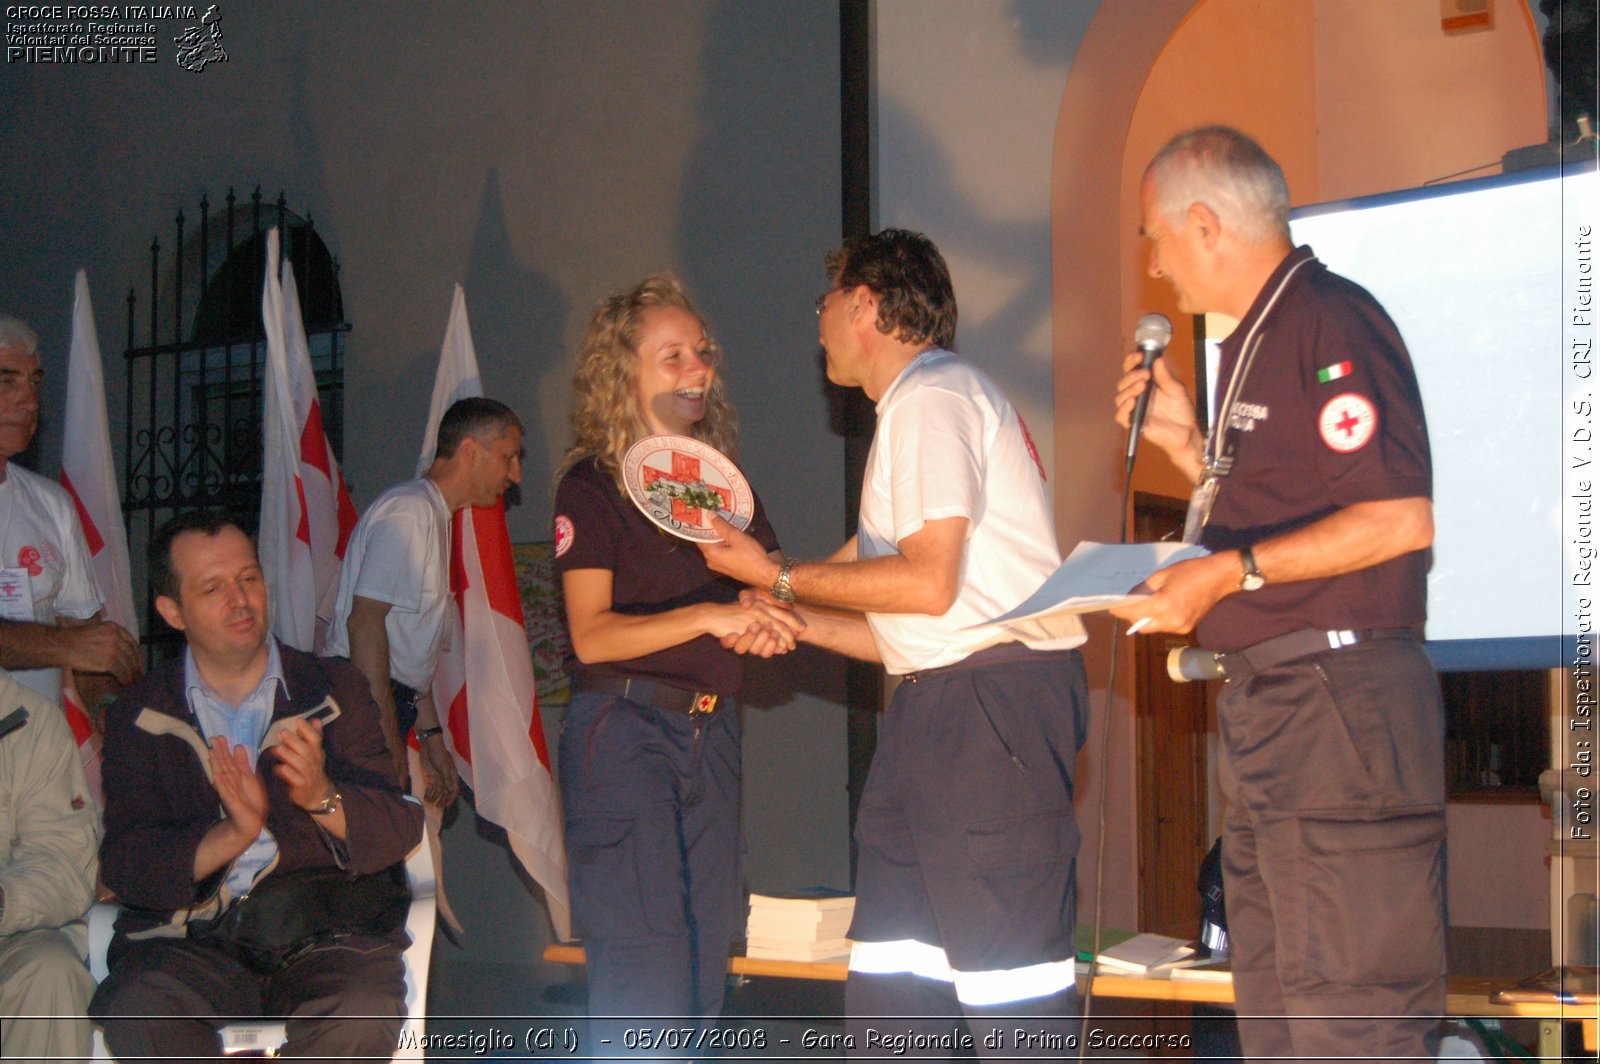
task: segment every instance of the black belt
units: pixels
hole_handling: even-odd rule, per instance
[[[1005,642],[981,649],[956,662],[943,666],[901,674],[899,678],[903,682],[913,683],[938,677],[945,674],[989,666],[1045,660],[1052,657],[1066,657],[1077,653],[1076,649],[1054,650],[1037,650],[1016,642]]]
[[[1311,629],[1302,629],[1262,641],[1234,652],[1216,654],[1216,662],[1224,678],[1231,681],[1247,678],[1254,674],[1310,655],[1339,650],[1368,641],[1386,639],[1418,639],[1416,629],[1408,627],[1331,631]]]
[[[657,681],[633,678],[627,679],[604,677],[584,677],[575,681],[574,690],[581,693],[602,693],[620,696],[640,704],[686,714],[691,716],[708,715],[714,712],[719,698],[716,693],[692,692]]]

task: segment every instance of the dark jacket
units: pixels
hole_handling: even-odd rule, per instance
[[[125,907],[116,924],[118,936],[184,935],[187,920],[213,917],[231,899],[224,883],[232,864],[197,883],[193,881],[194,858],[203,836],[225,815],[209,777],[198,720],[190,710],[184,690],[184,664],[180,656],[125,690],[107,713],[104,744],[105,835],[101,846],[102,879]],[[420,842],[424,809],[403,795],[381,733],[377,708],[364,675],[346,661],[319,658],[279,645],[287,698],[279,687],[272,721],[302,715],[331,697],[341,714],[326,725],[323,736],[327,774],[341,795],[348,828],[343,842],[326,834],[311,815],[294,805],[269,753],[259,758],[256,769],[266,788],[269,806],[266,824],[276,840],[279,854],[260,877],[307,868],[336,866],[362,873],[378,872],[402,860]]]

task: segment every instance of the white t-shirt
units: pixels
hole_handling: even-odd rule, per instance
[[[86,541],[71,497],[59,484],[8,461],[0,488],[0,618],[53,625],[58,617],[87,619],[100,609],[103,602],[95,584]],[[63,676],[58,668],[13,671],[13,678],[59,703]]]
[[[335,614],[323,654],[349,657],[348,621],[356,595],[392,605],[386,617],[391,677],[425,694],[429,691],[441,644],[450,600],[449,567],[451,513],[438,487],[425,477],[397,484],[379,496],[361,518],[347,546],[340,573]]]
[[[1012,640],[1040,650],[1076,647],[1087,640],[1081,624],[1074,617],[1053,636],[1024,637],[1000,627],[978,624],[1007,612],[1033,593],[1061,563],[1043,471],[1016,410],[992,381],[949,351],[931,349],[911,361],[877,403],[878,424],[867,462],[858,533],[858,556],[871,559],[898,552],[898,543],[933,520],[962,516],[970,521],[956,601],[945,615],[868,613],[867,619],[887,671],[899,674],[952,664],[985,647]]]

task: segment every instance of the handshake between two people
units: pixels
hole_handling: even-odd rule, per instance
[[[733,526],[719,516],[712,516],[712,527],[720,538],[720,542],[698,544],[710,569],[749,585],[740,591],[737,603],[712,605],[711,634],[717,637],[723,647],[737,653],[769,658],[795,650],[807,625],[805,619],[791,604],[780,602],[767,590],[775,581],[782,563],[764,550],[758,541]]]

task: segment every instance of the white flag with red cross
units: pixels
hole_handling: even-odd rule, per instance
[[[140,632],[131,587],[131,567],[120,498],[111,452],[102,360],[86,273],[80,269],[75,278],[60,482],[72,497],[89,552],[94,582],[102,600],[102,617],[125,628],[137,638]],[[100,800],[99,743],[83,700],[71,682],[70,672],[63,690],[63,705],[96,801]]]
[[[513,853],[544,891],[554,929],[561,940],[572,937],[560,809],[543,728],[502,498],[491,507],[467,507],[455,514],[452,522],[451,585],[456,604],[433,682],[435,704],[459,772],[473,792],[476,814],[506,830]],[[439,421],[455,400],[483,395],[482,386],[461,286],[456,285],[420,456],[419,473],[431,466]]]
[[[263,467],[259,551],[268,587],[271,630],[283,642],[309,653],[320,649],[324,633],[333,616],[340,564],[358,517],[325,431],[310,352],[291,263],[280,260],[280,233],[275,228],[268,234],[266,272],[262,307],[267,346],[264,375]]]

